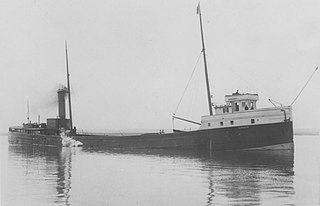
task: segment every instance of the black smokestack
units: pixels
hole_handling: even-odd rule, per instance
[[[60,119],[61,123],[62,128],[63,127],[67,126],[65,125],[66,115],[65,98],[66,95],[68,91],[66,87],[62,87],[64,88],[61,88],[57,90],[58,96],[58,115]]]

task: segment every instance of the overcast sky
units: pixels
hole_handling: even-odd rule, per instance
[[[31,121],[37,121],[37,115],[41,115],[41,120],[57,116],[56,91],[66,80],[64,41],[68,40],[69,65],[71,76],[74,123],[78,129],[107,129],[111,130],[126,129],[157,129],[172,128],[171,115],[175,110],[201,51],[201,43],[198,17],[196,13],[197,0],[186,1],[178,0],[163,1],[129,0],[125,1],[113,0],[24,0],[1,0],[0,5],[0,113],[1,131],[6,131],[9,125],[19,125],[26,120],[26,103],[29,98]],[[237,90],[242,93],[250,92],[259,94],[259,107],[273,107],[268,101],[269,98],[287,105],[291,103],[312,73],[320,63],[320,1],[276,0],[261,1],[255,0],[202,0],[201,4],[207,53],[207,58],[213,102],[221,105],[224,101],[224,95],[233,93]],[[320,128],[320,72],[319,70],[293,106],[294,128]],[[208,112],[203,69],[203,62],[201,57],[186,93],[176,115],[197,121]],[[190,125],[177,125],[185,128]]]

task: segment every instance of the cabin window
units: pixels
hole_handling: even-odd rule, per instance
[[[212,126],[211,125],[211,123],[208,123],[208,127]]]
[[[254,109],[253,104],[253,102],[250,102],[250,109],[253,110]]]
[[[223,122],[220,122],[220,126],[223,126]]]
[[[234,120],[230,121],[230,125],[234,125],[234,121],[232,121]]]
[[[239,111],[239,103],[236,103],[235,106],[235,111]]]
[[[255,123],[255,119],[251,119],[251,122],[252,124]]]
[[[242,102],[242,107],[245,107],[246,105],[246,103],[244,102]]]

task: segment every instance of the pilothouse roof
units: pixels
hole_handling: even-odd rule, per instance
[[[242,94],[238,92],[238,89],[237,92],[234,93],[230,95],[225,95],[225,101],[228,102],[245,101],[255,101],[259,100],[259,98],[258,94],[244,93]]]

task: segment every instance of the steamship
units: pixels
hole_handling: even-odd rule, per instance
[[[288,106],[268,108],[257,108],[258,95],[246,93],[242,94],[238,92],[225,96],[226,105],[214,106],[215,114],[203,116],[198,130],[192,131],[183,131],[175,130],[171,133],[148,133],[137,135],[98,135],[78,134],[75,128],[71,128],[71,120],[66,118],[65,100],[68,89],[62,88],[57,91],[58,97],[58,118],[48,118],[45,123],[26,123],[21,126],[10,127],[8,142],[14,144],[29,144],[60,147],[63,146],[63,136],[60,134],[66,134],[72,139],[82,143],[84,147],[105,148],[138,149],[191,149],[216,151],[237,150],[289,150],[293,149],[292,109]]]
[[[201,123],[195,122],[174,116],[172,117],[189,122],[199,124],[198,130],[192,131],[186,131],[174,130],[170,133],[148,133],[136,135],[98,135],[78,134],[72,126],[71,104],[67,50],[66,48],[67,75],[68,87],[67,89],[58,90],[59,108],[59,117],[55,119],[47,119],[47,123],[39,124],[33,124],[29,122],[21,127],[10,127],[10,136],[9,141],[13,143],[17,142],[21,143],[30,142],[37,144],[61,146],[61,133],[66,132],[70,138],[82,143],[84,147],[95,147],[129,149],[193,149],[215,151],[240,150],[293,150],[293,129],[292,110],[291,106],[283,106],[268,108],[257,108],[257,102],[259,98],[257,94],[235,92],[230,95],[225,95],[225,105],[213,106],[211,99],[206,60],[200,5],[199,4],[197,10],[199,15],[202,46],[209,111],[209,115],[202,116]],[[69,105],[70,119],[66,119],[65,110],[65,100],[66,92],[69,96]],[[213,115],[213,108],[215,112]]]

